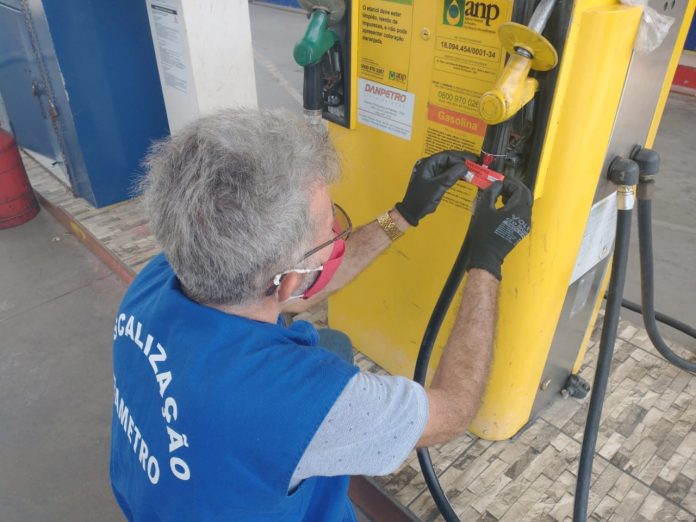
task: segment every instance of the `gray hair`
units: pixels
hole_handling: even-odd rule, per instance
[[[300,117],[286,111],[241,109],[228,109],[200,119],[152,146],[143,163],[147,175],[139,184],[151,229],[189,297],[198,301],[219,304],[245,304],[260,299],[274,275],[299,263],[304,253],[311,248],[316,232],[316,225],[310,214],[311,187],[334,182],[340,174],[339,158],[325,130],[308,124]]]

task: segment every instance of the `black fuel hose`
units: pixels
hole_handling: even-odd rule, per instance
[[[619,210],[617,222],[616,244],[609,288],[606,298],[607,302],[599,350],[599,355],[580,457],[573,518],[574,522],[582,522],[586,521],[592,465],[601,416],[603,401],[606,390],[620,312],[620,306],[642,314],[648,337],[660,354],[669,362],[683,370],[696,372],[696,363],[684,359],[672,351],[665,342],[658,329],[657,321],[664,323],[696,339],[696,328],[664,314],[654,311],[654,264],[652,240],[652,201],[648,197],[637,201],[638,226],[641,278],[641,306],[622,298],[625,276],[630,229],[631,211]]]
[[[466,235],[432,312],[424,333],[416,362],[414,373],[414,380],[424,386],[426,379],[428,368],[434,345],[446,315],[466,272],[466,267],[469,256],[470,244],[468,230]],[[446,522],[460,522],[440,484],[432,463],[428,448],[418,448],[417,453],[418,461],[427,486],[435,503]],[[490,166],[493,170],[502,171],[512,123],[509,120],[500,124],[488,126],[484,140],[482,150],[492,155],[494,159]]]
[[[323,107],[321,70],[321,63],[315,63],[304,66],[304,73],[303,98],[303,110],[321,110]]]
[[[416,362],[414,373],[414,380],[424,386],[432,350],[444,319],[466,272],[466,267],[469,254],[469,239],[467,233],[456,259],[434,307],[425,331],[421,344]],[[427,486],[437,506],[446,522],[459,522],[459,518],[454,511],[441,486],[434,470],[428,448],[419,448],[416,453]]]
[[[583,438],[576,487],[573,517],[573,522],[584,522],[587,517],[587,509],[593,460],[601,416],[611,365],[620,314],[629,250],[632,210],[618,210],[616,230],[616,240],[606,306],[599,348],[599,353],[590,402]]]
[[[683,333],[688,336],[692,337],[696,339],[696,328],[670,316],[657,311],[653,311],[655,320]],[[639,304],[623,298],[622,307],[642,315],[643,311],[642,307]]]
[[[671,350],[660,334],[656,321],[657,317],[654,306],[654,270],[652,236],[652,199],[638,199],[637,203],[640,259],[642,314],[646,330],[651,341],[657,350],[667,361],[683,370],[696,373],[696,362],[689,361],[681,357]],[[666,323],[691,336],[696,338],[694,328],[669,317],[670,323]]]
[[[414,373],[414,380],[424,386],[426,379],[428,368],[434,345],[446,315],[466,272],[466,267],[469,255],[470,245],[468,231],[432,312],[424,333],[416,362]],[[460,522],[440,484],[432,463],[428,448],[418,448],[417,453],[418,461],[427,486],[435,503],[446,522]],[[488,126],[482,148],[493,156],[493,161],[490,166],[493,170],[500,171],[504,168],[505,151],[508,143],[512,123],[509,120],[500,124]]]
[[[660,321],[686,334],[696,338],[696,328],[654,310],[654,293],[651,200],[638,200],[638,215],[641,273],[642,307],[622,298],[627,266],[632,210],[619,210],[617,215],[616,242],[601,338],[597,366],[584,434],[577,478],[573,522],[582,522],[586,521],[593,460],[617,332],[621,306],[642,314],[649,337],[662,356],[680,368],[694,372],[696,364],[679,357],[669,348],[660,335],[656,321]],[[434,344],[448,310],[464,277],[469,250],[469,243],[467,234],[431,315],[422,340],[414,372],[414,380],[424,385]],[[446,522],[460,522],[439,482],[427,448],[418,448],[417,455],[426,484],[438,508]]]

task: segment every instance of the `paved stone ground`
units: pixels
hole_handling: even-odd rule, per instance
[[[657,356],[644,331],[622,320],[597,446],[588,511],[591,520],[634,521],[696,521],[696,378],[678,370]],[[589,401],[560,398],[528,428],[511,441],[489,442],[469,435],[431,450],[435,468],[444,489],[462,521],[564,521],[571,520],[578,458]],[[422,478],[414,453],[395,474],[378,479],[379,484],[424,521],[441,520]],[[598,333],[596,329],[581,374],[591,382],[598,348]],[[364,370],[381,371],[368,359],[361,355],[357,362]],[[688,355],[687,351],[674,346],[681,355]]]
[[[589,505],[592,520],[633,521],[696,521],[696,378],[674,368],[657,356],[644,330],[622,321],[597,447]],[[446,492],[462,520],[505,521],[570,521],[578,458],[588,402],[560,398],[525,431],[511,441],[499,442],[485,441],[470,435],[432,449],[434,465]],[[96,210],[82,200],[74,198],[67,189],[32,160],[24,157],[33,186],[45,197],[66,210],[119,258],[136,272],[157,252],[156,243],[149,233],[137,200]],[[439,516],[422,478],[414,452],[395,474],[378,479],[379,485],[424,521],[440,520]],[[597,353],[597,335],[595,331],[581,375],[591,382]],[[326,324],[326,309],[320,306],[302,317],[322,326]],[[382,369],[359,353],[356,361],[363,370],[383,373]],[[673,344],[684,356],[690,353]]]

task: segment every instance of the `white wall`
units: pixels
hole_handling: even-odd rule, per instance
[[[209,114],[220,108],[238,106],[257,106],[257,101],[248,6],[248,0],[146,0],[148,14],[170,128],[173,132],[201,115]]]

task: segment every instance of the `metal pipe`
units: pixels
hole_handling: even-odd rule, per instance
[[[540,35],[545,28],[557,0],[542,0],[535,9],[529,22],[528,27]]]

